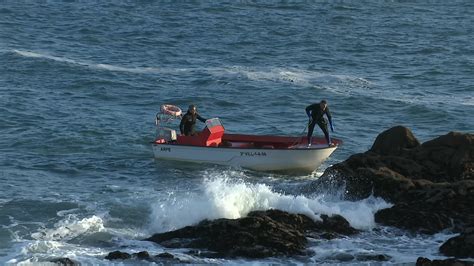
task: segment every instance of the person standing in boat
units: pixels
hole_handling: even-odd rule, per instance
[[[180,124],[180,130],[181,134],[187,136],[191,136],[195,135],[195,128],[196,120],[198,120],[204,123],[207,121],[203,118],[197,113],[197,109],[195,105],[190,105],[187,112],[182,118]]]
[[[308,147],[310,147],[312,142],[312,136],[316,123],[320,127],[324,134],[329,147],[333,145],[331,142],[326,119],[323,117],[326,113],[332,133],[334,130],[332,122],[332,118],[329,110],[328,105],[326,100],[323,100],[319,103],[312,104],[306,107],[306,112],[309,118],[308,129],[307,139],[308,143]]]

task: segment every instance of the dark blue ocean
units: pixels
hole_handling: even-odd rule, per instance
[[[375,224],[374,212],[391,205],[376,197],[357,202],[341,200],[342,193],[302,194],[300,189],[320,176],[328,166],[346,159],[352,154],[366,151],[380,132],[396,125],[408,126],[421,142],[454,131],[474,133],[474,1],[231,1],[222,3],[190,1],[19,1],[2,0],[0,4],[0,264],[13,264],[41,262],[60,257],[67,257],[85,264],[106,264],[105,255],[114,250],[133,252],[146,250],[153,254],[167,251],[183,261],[194,263],[376,263],[356,260],[360,256],[383,254],[392,258],[384,264],[414,263],[417,257],[442,258],[437,249],[452,234],[418,235]],[[203,117],[220,117],[228,133],[301,135],[307,122],[305,106],[327,98],[333,116],[335,136],[345,143],[312,175],[280,175],[212,165],[199,165],[154,160],[150,143],[156,134],[154,120],[161,104],[172,103],[184,109],[193,102]],[[195,257],[182,249],[168,249],[140,240],[153,234],[194,224],[203,219],[244,217],[249,211],[274,208],[296,213],[319,214],[340,214],[363,233],[353,237],[325,241],[311,239],[308,247],[315,255],[305,258],[272,258],[261,260],[226,260]]]

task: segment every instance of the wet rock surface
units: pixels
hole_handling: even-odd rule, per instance
[[[444,243],[440,248],[441,253],[447,256],[451,256],[459,258],[474,258],[474,228],[470,228],[458,236],[451,238]]]
[[[165,253],[161,253],[154,256],[151,256],[147,251],[143,251],[135,253],[130,254],[130,253],[118,251],[113,251],[115,252],[110,252],[105,258],[105,259],[113,261],[114,260],[131,260],[144,261],[158,263],[160,264],[165,262],[170,263],[182,263],[184,262],[176,258],[171,254],[166,252]]]
[[[72,266],[76,266],[81,265],[80,263],[75,261],[68,258],[56,258],[49,261],[57,265]]]
[[[112,260],[121,260],[130,259],[132,257],[131,254],[125,252],[115,251],[114,252],[110,252],[105,258],[105,259]]]
[[[205,220],[194,226],[188,226],[178,230],[154,235],[146,240],[155,242],[165,247],[174,248],[192,248],[208,250],[214,252],[215,257],[236,257],[257,258],[298,255],[304,255],[307,242],[306,236],[311,234],[311,237],[322,238],[327,234],[331,234],[335,237],[342,235],[351,235],[357,233],[342,216],[329,216],[321,215],[322,221],[314,221],[303,214],[292,214],[277,210],[251,212],[247,217],[236,219],[219,219],[211,221]]]
[[[452,132],[421,144],[417,140],[408,128],[396,126],[380,134],[369,151],[351,156],[345,161],[328,168],[320,179],[312,184],[313,188],[320,187],[324,189],[345,187],[346,195],[348,199],[356,200],[365,198],[371,195],[383,198],[387,201],[395,204],[392,208],[379,211],[376,215],[376,222],[405,229],[426,233],[435,233],[448,228],[452,228],[459,231],[474,224],[474,167],[474,135]]]
[[[416,266],[473,266],[474,264],[472,261],[464,261],[455,259],[435,260],[431,260],[423,257],[419,257],[416,262]]]

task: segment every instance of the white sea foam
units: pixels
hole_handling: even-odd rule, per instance
[[[42,53],[27,51],[17,50],[13,50],[16,54],[26,57],[47,59],[59,62],[67,63],[79,66],[87,67],[95,69],[105,70],[115,72],[125,72],[139,74],[157,74],[162,73],[167,71],[158,68],[148,67],[127,67],[117,66],[109,64],[88,62],[86,61],[76,60],[68,58],[53,56],[46,53]]]
[[[38,240],[46,240],[50,241],[57,240],[69,240],[83,234],[88,234],[103,231],[104,229],[103,220],[99,217],[95,215],[89,218],[78,220],[77,216],[73,214],[67,214],[65,218],[54,225],[54,228],[50,229],[43,229],[38,232],[32,234],[32,238]]]
[[[25,57],[36,58],[40,58],[89,68],[114,72],[123,72],[137,74],[176,74],[184,72],[194,72],[198,71],[219,77],[232,76],[241,76],[256,82],[266,82],[289,83],[293,84],[297,87],[308,87],[321,88],[335,94],[350,96],[361,96],[392,101],[399,101],[411,104],[415,104],[432,105],[433,103],[444,104],[460,104],[470,106],[474,105],[472,98],[464,95],[453,95],[448,97],[427,93],[418,96],[403,90],[397,91],[393,90],[387,95],[386,88],[380,89],[377,85],[365,78],[350,75],[327,73],[290,67],[286,68],[276,67],[259,68],[255,67],[232,66],[197,68],[171,68],[145,67],[129,67],[121,66],[105,63],[98,63],[55,56],[46,53],[18,50],[12,50],[17,54]]]
[[[446,258],[439,253],[439,245],[454,235],[450,234],[440,233],[431,236],[423,235],[408,234],[398,229],[384,227],[377,231],[366,231],[349,238],[339,238],[331,240],[314,240],[309,244],[309,248],[314,251],[315,256],[311,260],[316,263],[338,263],[342,262],[357,263],[357,257],[371,255],[386,255],[391,258],[389,263],[406,263],[410,264],[416,261],[418,257],[427,257],[431,259],[442,259]],[[351,261],[351,257],[356,260]]]
[[[38,58],[42,58],[56,61],[60,62],[64,62],[74,64],[82,65],[86,66],[89,64],[79,62],[71,59],[54,56],[46,54],[33,52],[29,51],[13,50],[16,53],[22,56],[27,57]]]
[[[356,84],[368,86],[372,84],[371,82],[363,78],[346,75],[333,74],[301,69],[292,67],[284,68],[279,67],[257,68],[238,66],[230,66],[232,67],[212,68],[205,69],[210,73],[217,76],[232,76],[239,75],[254,81],[265,81],[291,83],[301,86],[313,86],[333,84],[346,83]]]
[[[436,94],[429,92],[421,92],[418,90],[392,90],[388,94],[386,85],[377,84],[365,78],[353,75],[332,73],[302,69],[295,67],[289,67],[285,68],[279,67],[259,67],[227,66],[229,67],[211,68],[203,69],[207,72],[218,77],[232,76],[240,76],[255,82],[260,82],[291,83],[297,88],[302,88],[311,87],[326,90],[332,94],[348,96],[361,96],[390,101],[397,101],[412,104],[420,104],[430,106],[434,103],[439,104],[451,104],[455,105],[460,104],[470,106],[474,105],[472,97],[461,94],[448,96]]]
[[[93,65],[95,68],[102,69],[112,71],[122,72],[126,72],[142,74],[157,74],[165,72],[157,68],[145,67],[147,68],[141,67],[128,68],[126,67],[116,66],[108,64],[95,64]]]
[[[470,106],[474,106],[474,97],[467,97],[462,101],[461,102],[462,105]]]
[[[0,259],[0,263],[3,265],[54,265],[48,261],[54,258],[66,257],[79,262],[84,265],[101,265],[107,262],[103,258],[109,251],[98,247],[86,247],[79,245],[70,244],[58,241],[28,241],[26,240],[15,244],[13,248],[12,247],[13,252],[7,256]]]
[[[198,68],[176,68],[172,69],[152,67],[128,67],[120,66],[104,63],[89,62],[84,60],[78,60],[62,57],[54,56],[47,53],[18,50],[12,50],[17,54],[25,57],[46,59],[90,68],[110,71],[115,72],[125,72],[139,74],[167,74],[196,71],[204,72],[218,77],[240,75],[250,80],[257,81],[288,82],[304,86],[311,86],[344,83],[359,84],[366,85],[371,84],[368,80],[358,77],[325,73],[314,71],[304,70],[296,68],[281,68],[277,67],[271,68],[253,68],[238,66],[233,66]]]
[[[65,216],[62,220],[54,224],[53,228],[42,228],[30,235],[33,240],[19,238],[18,236],[14,237],[15,243],[9,256],[2,258],[3,263],[19,265],[26,265],[47,260],[52,257],[67,257],[73,259],[78,259],[84,263],[89,262],[95,264],[101,262],[94,256],[104,256],[107,251],[94,247],[84,247],[73,244],[69,244],[68,241],[82,235],[89,235],[94,233],[101,232],[105,230],[102,218],[94,215],[87,218],[80,219],[74,214],[61,213]]]
[[[381,199],[371,198],[357,202],[340,201],[336,202],[328,202],[321,196],[310,198],[303,196],[286,195],[272,190],[268,185],[247,183],[241,179],[234,179],[227,177],[211,177],[204,180],[200,189],[186,194],[179,194],[171,193],[161,198],[152,205],[150,232],[163,232],[194,224],[204,219],[228,218],[233,219],[246,216],[250,211],[259,210],[278,209],[293,213],[299,213],[304,214],[316,220],[320,219],[318,214],[339,214],[346,218],[353,227],[360,229],[369,229],[375,227],[374,214],[377,210],[392,206]]]

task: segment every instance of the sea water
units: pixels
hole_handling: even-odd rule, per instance
[[[385,264],[414,263],[417,257],[442,258],[437,248],[453,234],[420,235],[375,224],[374,212],[392,205],[379,198],[370,197],[356,203],[343,200],[344,191],[308,193],[303,188],[319,177],[326,168],[370,147],[379,133],[395,125],[407,125],[422,142],[451,131],[474,132],[474,3],[470,1],[274,1],[245,1],[216,3],[155,1],[0,1],[0,263],[24,264],[64,257],[89,264],[108,264],[105,255],[116,250],[135,252],[146,250],[152,254],[168,252],[185,261],[197,263],[376,263],[359,259],[365,255],[385,255],[391,257]],[[154,160],[150,143],[155,135],[154,117],[162,103],[175,104],[184,109],[194,103],[204,118],[219,117],[229,133],[303,135],[307,120],[304,107],[326,98],[332,113],[335,130],[333,135],[345,142],[318,170],[309,175],[280,175],[219,166]],[[362,233],[328,241],[310,239],[308,249],[314,254],[307,257],[227,260],[196,257],[181,249],[169,249],[141,240],[155,233],[177,229],[207,219],[244,217],[252,210],[278,209],[294,213],[303,213],[316,220],[320,214],[340,214]]]

